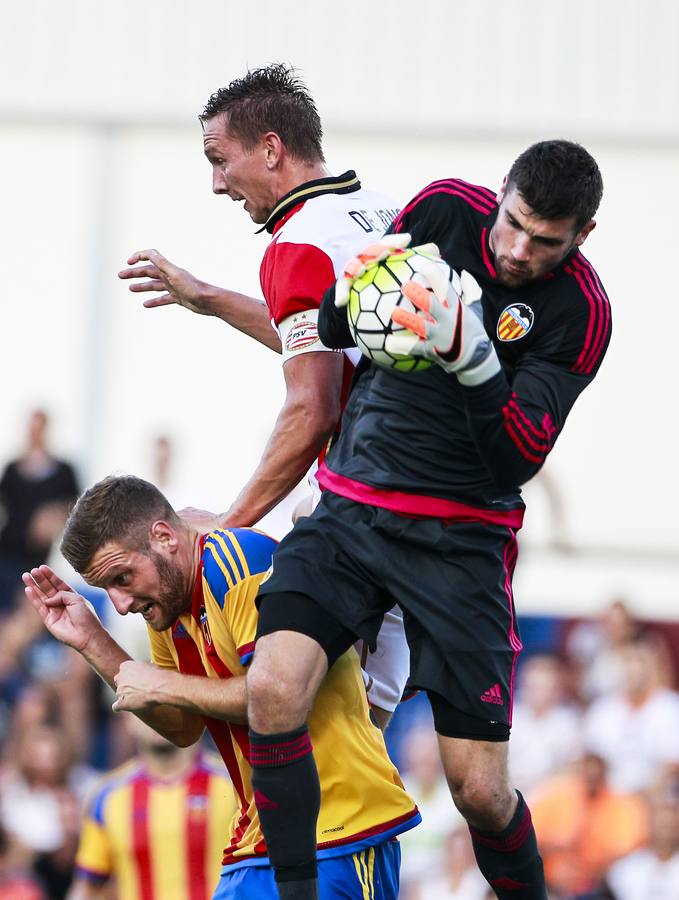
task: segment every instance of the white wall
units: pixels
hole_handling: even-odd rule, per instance
[[[25,6],[4,1],[1,10],[17,28],[1,60],[14,77],[0,77],[0,254],[3,352],[0,356],[0,460],[17,449],[27,409],[39,403],[54,411],[54,441],[62,452],[77,458],[88,481],[114,470],[149,472],[149,439],[162,430],[178,440],[178,489],[188,502],[224,507],[254,467],[283,395],[278,359],[216,321],[173,308],[147,311],[114,275],[132,250],[153,246],[206,279],[258,295],[257,267],[266,242],[239,207],[210,193],[210,175],[193,117],[210,91],[252,64],[279,58],[300,61],[329,123],[325,149],[333,172],[354,166],[367,184],[387,190],[401,203],[432,178],[451,175],[497,187],[510,161],[533,139],[562,134],[585,141],[601,163],[606,188],[598,225],[585,248],[613,299],[615,337],[598,379],[577,405],[547,467],[561,493],[571,543],[594,550],[597,578],[561,557],[545,572],[543,556],[527,555],[519,586],[534,609],[577,604],[589,608],[627,585],[648,610],[676,611],[678,550],[674,348],[679,316],[673,285],[676,211],[679,199],[677,55],[662,50],[679,31],[676,5],[655,0],[639,19],[637,3],[576,2],[554,20],[543,11],[549,4],[418,4],[419,14],[381,16],[382,44],[357,31],[358,6],[343,4],[344,16],[318,17],[319,5],[256,3],[249,12],[232,3],[204,3],[201,18],[182,4],[119,2],[98,28],[87,3],[30,4],[41,16],[28,19]],[[539,483],[526,489],[532,509],[525,530],[528,549],[546,542],[546,497]],[[409,39],[408,59],[395,66],[388,48],[401,49]],[[455,70],[445,85],[428,75],[442,65]],[[314,18],[325,40],[312,41],[308,24]],[[484,19],[477,9],[490,6],[498,13]],[[392,77],[402,92],[386,89]]]

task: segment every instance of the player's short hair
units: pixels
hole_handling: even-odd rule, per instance
[[[154,521],[162,520],[174,524],[181,522],[167,499],[154,485],[138,477],[126,475],[122,476],[110,476],[98,482],[80,496],[67,520],[61,544],[61,553],[79,574],[86,571],[98,550],[108,542],[113,541],[131,549],[146,552],[150,545],[150,528]]]
[[[599,206],[603,192],[603,181],[597,163],[585,148],[578,144],[567,140],[550,140],[536,143],[525,150],[514,162],[507,176],[507,190],[515,188],[538,217],[551,220],[574,217],[578,231],[593,218]]]
[[[308,90],[296,73],[294,68],[277,62],[268,66],[248,71],[245,75],[212,94],[199,118],[203,124],[220,114],[226,114],[229,131],[248,149],[252,149],[265,132],[276,132],[292,156],[304,162],[324,161],[322,146],[322,127],[315,103]]]

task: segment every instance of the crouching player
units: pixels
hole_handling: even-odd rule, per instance
[[[239,804],[224,853],[222,875],[214,897],[222,900],[277,898],[278,894],[256,810],[267,807],[268,797],[253,793],[246,713],[245,670],[253,651],[257,622],[255,596],[270,565],[276,541],[253,529],[227,529],[200,536],[175,514],[165,497],[152,485],[133,476],[106,478],[83,494],[69,517],[62,544],[63,554],[88,583],[105,589],[119,614],[141,613],[148,626],[153,664],[131,660],[106,631],[82,598],[45,565],[24,574],[25,592],[53,636],[80,652],[117,694],[113,709],[132,711],[167,739],[182,747],[197,742],[207,725],[232,778]],[[353,648],[341,656],[325,678],[308,721],[319,771],[321,804],[317,833],[320,895],[327,900],[368,897],[389,900],[398,896],[399,846],[394,836],[418,824],[420,816],[387,756],[381,732],[371,722],[357,654]],[[281,767],[308,752],[309,737],[284,747],[258,747],[256,765]]]

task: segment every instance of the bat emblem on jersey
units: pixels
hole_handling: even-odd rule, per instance
[[[498,320],[497,327],[497,335],[500,340],[508,342],[517,340],[525,336],[531,330],[534,320],[534,314],[531,308],[525,304],[519,303],[515,303],[505,308],[502,312]]]
[[[208,618],[205,607],[201,607],[199,616],[201,631],[202,629],[204,640],[208,646],[212,646],[212,637],[209,625]]]

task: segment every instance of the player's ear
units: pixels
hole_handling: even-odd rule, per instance
[[[150,537],[151,543],[161,548],[172,549],[177,546],[177,532],[170,524],[163,520],[158,520],[153,522],[150,528]]]
[[[498,191],[496,197],[499,206],[502,202],[506,193],[507,185],[507,176],[504,176],[501,187]]]
[[[262,144],[265,154],[266,165],[268,169],[273,169],[279,164],[283,156],[284,150],[284,145],[279,135],[274,132],[267,132],[262,139]]]
[[[586,239],[591,232],[596,226],[596,220],[590,220],[578,233],[575,239],[575,246],[580,246]]]

